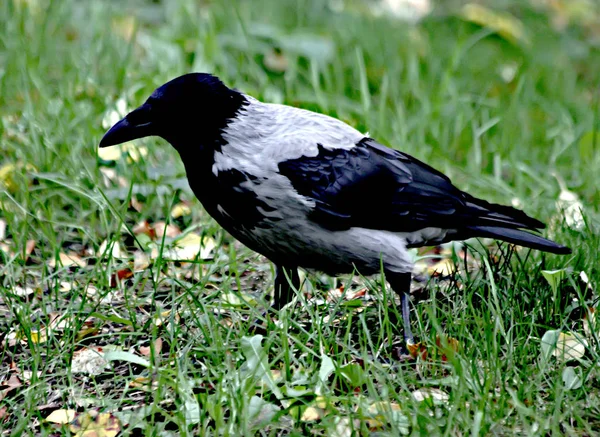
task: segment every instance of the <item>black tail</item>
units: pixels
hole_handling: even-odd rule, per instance
[[[557,254],[569,254],[573,251],[569,248],[558,244],[552,241],[523,230],[492,226],[470,226],[469,228],[476,236],[481,237],[493,238],[497,239],[518,245],[539,250]]]
[[[508,206],[493,204],[473,197],[465,193],[467,205],[472,212],[476,212],[477,216],[475,221],[466,226],[475,236],[493,238],[526,247],[557,254],[571,254],[571,249],[544,238],[531,232],[537,232],[545,227],[543,223],[529,216],[522,211]]]

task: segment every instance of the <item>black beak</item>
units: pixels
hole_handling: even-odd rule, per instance
[[[152,135],[155,135],[155,125],[151,118],[150,105],[144,104],[130,113],[110,128],[102,138],[99,145],[101,147],[107,147],[120,144],[129,141]]]

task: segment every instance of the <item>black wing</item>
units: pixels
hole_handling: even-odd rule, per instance
[[[527,246],[549,250],[561,247],[555,244],[550,248],[541,237],[520,231],[520,229],[534,230],[544,227],[543,223],[514,208],[492,204],[469,195],[456,188],[446,176],[424,163],[408,155],[381,145],[369,138],[364,138],[353,149],[329,149],[319,146],[319,154],[314,157],[304,157],[279,163],[279,171],[288,178],[298,193],[315,200],[316,206],[309,218],[331,230],[343,230],[352,227],[360,227],[397,232],[411,232],[430,227],[455,230],[451,238],[466,238],[474,236],[491,236]],[[506,228],[504,235],[498,232]]]

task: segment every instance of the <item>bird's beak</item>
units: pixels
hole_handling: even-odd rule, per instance
[[[150,108],[148,104],[144,104],[130,113],[110,128],[105,134],[101,140],[99,146],[102,147],[108,147],[155,134],[155,125],[151,118]]]

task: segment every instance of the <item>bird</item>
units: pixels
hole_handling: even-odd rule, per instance
[[[365,275],[383,274],[394,291],[400,297],[405,344],[415,344],[410,322],[410,291],[413,263],[409,249],[478,237],[494,239],[555,254],[569,254],[572,250],[538,235],[544,224],[520,210],[479,199],[457,188],[444,174],[407,153],[385,146],[342,121],[330,116],[291,106],[264,102],[225,85],[217,76],[207,73],[189,73],[175,78],[156,89],[143,104],[112,126],[101,139],[99,147],[107,147],[150,136],[157,136],[171,144],[180,155],[192,191],[208,213],[231,235],[249,248],[269,259],[275,266],[274,294],[271,308],[278,311],[290,303],[301,284],[298,268],[334,276],[355,272]]]

